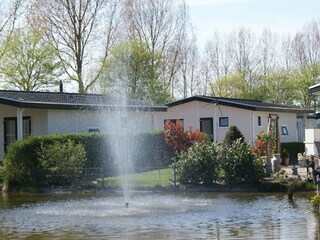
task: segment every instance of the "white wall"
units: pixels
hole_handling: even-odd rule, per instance
[[[31,118],[31,135],[42,135],[47,134],[48,130],[47,121],[47,110],[39,109],[25,109],[23,112],[23,116],[30,116]],[[4,153],[4,126],[3,122],[4,118],[11,117],[17,117],[17,108],[1,104],[0,105],[0,119],[1,123],[0,130],[0,160],[3,159]]]
[[[216,132],[214,135],[217,141],[223,141],[226,133],[229,127],[219,127],[219,117],[229,117],[229,126],[236,125],[243,134],[246,140],[253,144],[255,141],[257,133],[258,134],[262,131],[267,131],[268,125],[268,117],[269,113],[279,115],[279,128],[281,131],[281,126],[286,126],[288,130],[288,135],[285,136],[280,134],[281,138],[281,142],[288,142],[297,141],[297,132],[296,121],[297,123],[296,113],[276,112],[261,112],[220,105],[215,106],[213,103],[209,103],[197,101],[194,101],[168,108],[168,112],[160,113],[156,113],[155,128],[158,129],[163,129],[165,119],[184,119],[184,125],[186,130],[190,125],[194,129],[200,129],[200,118],[206,118],[210,117],[213,118]],[[261,116],[261,126],[258,126],[258,116]]]
[[[48,110],[48,134],[63,133],[73,133],[88,132],[89,128],[98,128],[102,132],[109,132],[115,130],[115,123],[121,121],[124,116],[122,113],[118,113],[111,111],[96,111],[74,110]],[[153,130],[153,119],[153,113],[149,112],[128,112],[128,119],[124,125],[132,131],[137,131],[141,132]]]

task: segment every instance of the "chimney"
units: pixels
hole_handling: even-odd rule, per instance
[[[60,93],[64,92],[63,91],[63,84],[61,79],[60,81]]]

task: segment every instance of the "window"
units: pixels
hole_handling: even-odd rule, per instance
[[[262,125],[262,121],[261,116],[258,116],[258,126],[261,127]]]
[[[288,131],[286,126],[281,126],[281,135],[288,135]]]
[[[8,117],[3,119],[4,129],[4,150],[6,153],[7,148],[9,145],[17,140],[17,118],[15,117]],[[23,138],[26,138],[31,135],[31,117],[29,116],[23,116],[22,120],[22,124]]]
[[[200,131],[209,135],[210,139],[213,140],[213,118],[200,118]]]
[[[219,127],[229,127],[229,118],[227,117],[219,117]]]
[[[88,132],[93,133],[99,133],[100,131],[100,129],[98,128],[90,128],[89,127]]]

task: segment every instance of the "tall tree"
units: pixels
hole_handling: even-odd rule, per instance
[[[173,86],[176,79],[177,72],[181,65],[180,57],[182,42],[184,41],[189,19],[186,5],[183,0],[169,0],[165,1],[161,0],[126,0],[123,10],[123,14],[125,17],[126,28],[128,33],[128,38],[146,45],[149,52],[152,54],[159,51],[163,56],[150,64],[159,65],[158,61],[161,61],[162,71],[159,77],[164,83],[167,88],[171,90],[172,96],[174,91]]]
[[[1,1],[0,4],[0,41],[4,41],[12,36],[13,32],[16,27],[17,22],[24,9],[24,0],[13,0],[11,1]],[[5,52],[5,44],[2,44],[0,50],[0,58]]]
[[[16,89],[20,90],[33,91],[41,89],[47,89],[60,83],[58,77],[60,77],[62,73],[61,68],[61,63],[58,57],[56,49],[50,44],[44,41],[42,33],[35,30],[28,29],[24,31],[15,31],[12,37],[8,37],[5,43],[7,50],[3,56],[2,63],[0,66],[0,72],[3,77],[4,87],[8,89]]]
[[[161,65],[155,65],[151,63],[158,60],[161,56],[161,53],[156,52],[152,53],[148,51],[147,46],[136,41],[132,41],[126,42],[120,44],[112,50],[112,55],[104,64],[105,67],[100,80],[101,88],[106,93],[111,93],[115,95],[123,95],[125,94],[132,98],[152,103],[162,103],[170,101],[170,97],[168,92],[165,88],[164,84],[159,80],[158,76],[161,70]]]
[[[42,25],[46,30],[47,39],[52,42],[58,51],[64,69],[69,78],[78,84],[78,91],[81,93],[87,92],[96,82],[101,72],[102,67],[101,62],[101,58],[106,59],[110,53],[110,49],[114,43],[117,24],[116,18],[119,4],[119,0],[61,0],[34,0],[33,5],[33,18],[30,18],[35,26],[39,25],[39,21],[42,21]]]

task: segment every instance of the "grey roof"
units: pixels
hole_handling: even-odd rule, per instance
[[[318,95],[319,97],[320,93],[320,84],[315,84],[317,85],[310,86],[309,89],[309,93],[311,93],[313,95]]]
[[[165,106],[159,106],[145,103],[137,100],[129,99],[127,101],[122,101],[120,98],[109,95],[95,94],[62,93],[58,92],[42,92],[20,91],[14,91],[0,90],[0,103],[3,104],[23,108],[31,108],[54,109],[64,109],[97,110],[104,109],[113,110],[122,108],[126,108],[130,110],[149,111],[166,111],[167,107]],[[121,104],[123,102],[126,104]]]
[[[214,103],[227,106],[250,110],[257,111],[261,111],[284,112],[307,113],[311,113],[315,112],[311,109],[303,108],[299,108],[299,107],[273,103],[256,100],[230,98],[212,97],[206,96],[195,96],[191,97],[180,100],[166,104],[166,106],[170,107],[175,106],[186,103],[192,101],[200,101],[214,104]]]

